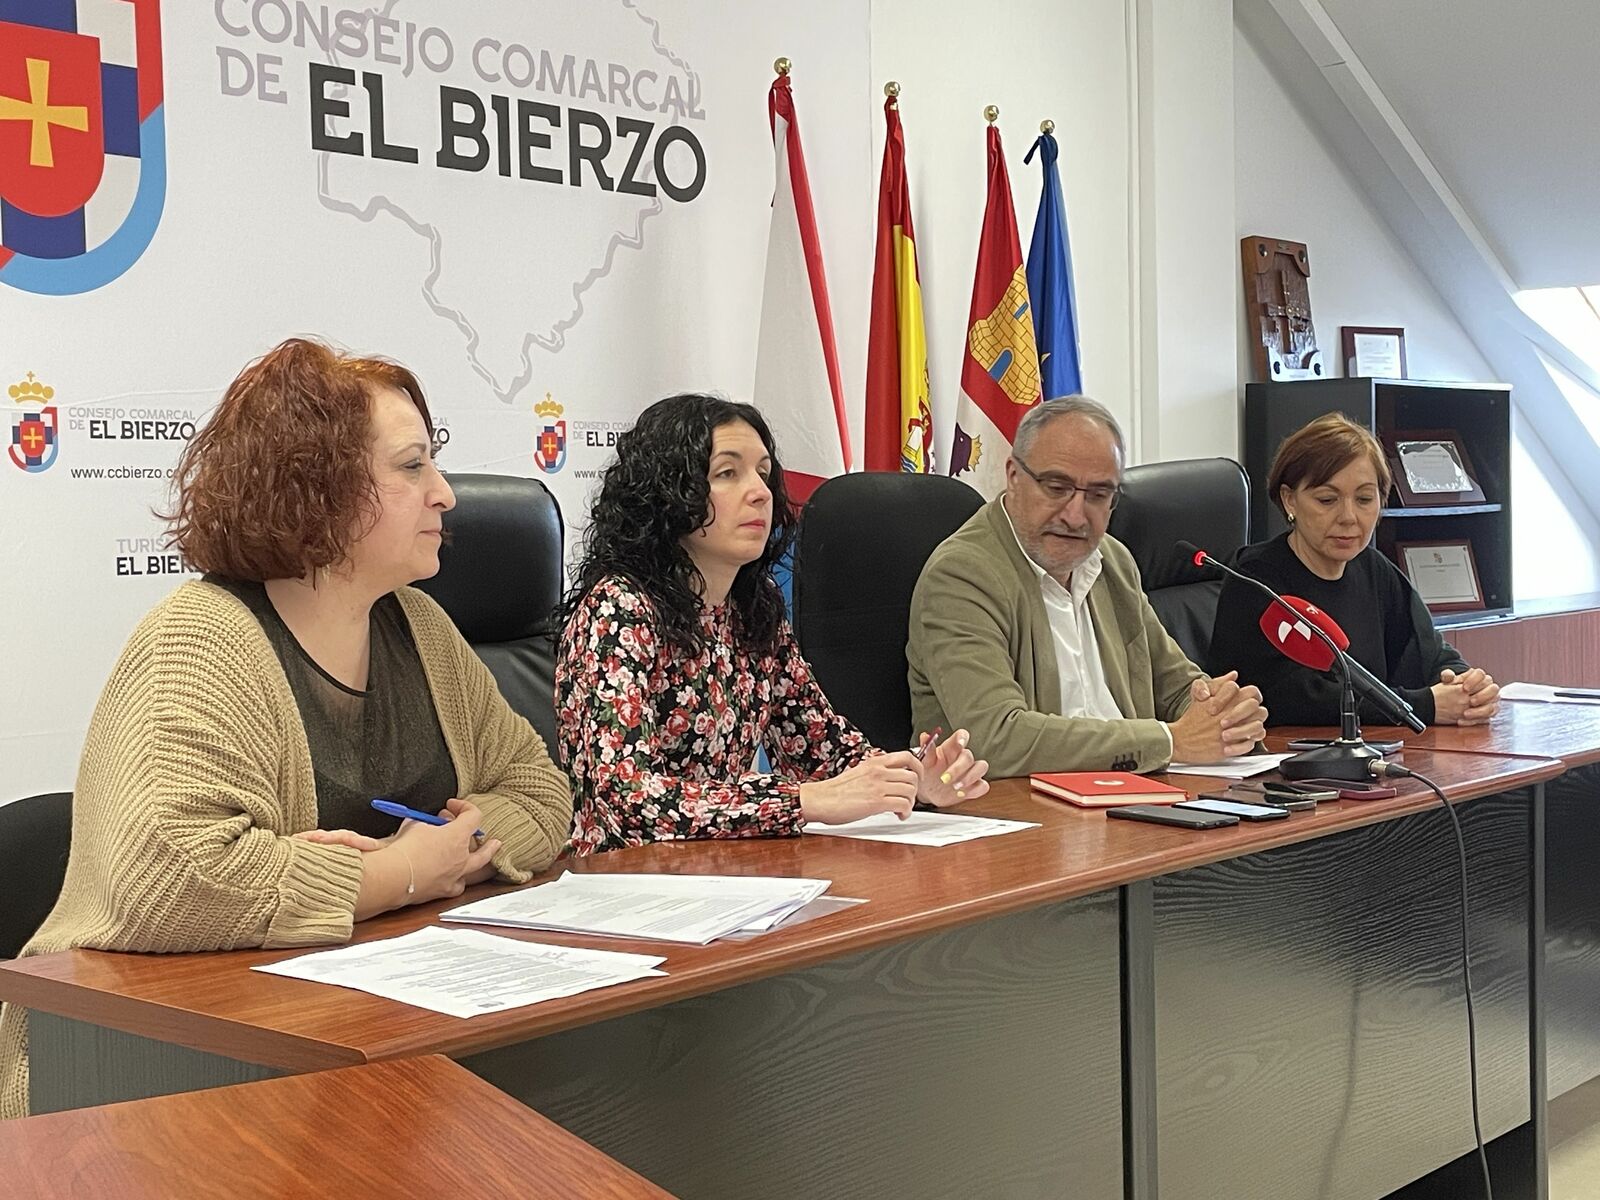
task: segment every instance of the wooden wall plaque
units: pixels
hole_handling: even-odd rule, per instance
[[[1327,378],[1328,374],[1316,342],[1309,297],[1309,260],[1306,244],[1258,235],[1251,235],[1240,241],[1247,316],[1253,327],[1252,354],[1257,380],[1268,381]]]

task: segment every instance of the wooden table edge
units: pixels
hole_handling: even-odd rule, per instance
[[[830,930],[825,917],[801,944],[759,938],[740,944],[740,952],[705,967],[589,992],[582,1008],[528,1006],[526,1021],[510,1029],[502,1025],[477,1033],[470,1018],[460,1022],[459,1033],[367,1038],[358,1046],[265,1027],[77,984],[41,973],[59,954],[0,963],[0,1000],[113,1029],[287,1071],[305,1071],[434,1053],[457,1057],[487,1051],[770,978],[928,934],[946,931],[1046,904],[1069,901],[1138,882],[1412,815],[1440,802],[1419,783],[1416,791],[1380,801],[1340,801],[1338,823],[1285,820],[1252,827],[1256,839],[1241,847],[1236,840],[1209,842],[1204,831],[1173,831],[1188,838],[1175,857],[1171,842],[1066,879],[1045,879],[962,902],[924,910],[868,926]],[[1450,803],[1459,803],[1555,778],[1564,769],[1558,759],[1527,755],[1499,755],[1527,763],[1526,768],[1479,783],[1456,784]],[[594,939],[567,943],[615,949],[617,940]],[[1172,776],[1217,787],[1226,782],[1197,776]],[[115,952],[75,949],[61,955],[95,955]],[[628,943],[636,952],[659,943]],[[281,957],[307,952],[286,950]]]

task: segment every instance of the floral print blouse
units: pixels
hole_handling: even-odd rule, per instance
[[[576,807],[572,849],[579,855],[662,840],[799,834],[802,824],[799,783],[829,778],[875,752],[864,736],[830,706],[785,622],[775,654],[757,655],[735,647],[732,611],[725,605],[701,612],[702,652],[691,660],[656,637],[653,602],[622,576],[610,576],[594,585],[567,624],[555,677],[560,759],[573,782]],[[777,773],[763,775],[753,770],[758,749],[765,745]]]

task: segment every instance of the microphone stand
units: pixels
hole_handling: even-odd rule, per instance
[[[1345,652],[1316,624],[1303,618],[1267,585],[1220,562],[1203,550],[1188,543],[1180,542],[1179,548],[1192,553],[1196,567],[1210,566],[1253,587],[1266,595],[1295,621],[1302,622],[1330,649],[1339,668],[1341,687],[1339,738],[1330,743],[1292,756],[1281,763],[1278,770],[1288,780],[1323,778],[1368,782],[1377,775],[1371,764],[1384,762],[1382,753],[1365,742],[1360,729],[1355,689]]]

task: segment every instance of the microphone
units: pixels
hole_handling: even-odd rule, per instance
[[[1196,567],[1210,566],[1268,596],[1273,606],[1280,606],[1285,614],[1294,613],[1293,626],[1298,627],[1303,619],[1305,629],[1318,640],[1330,655],[1330,663],[1337,664],[1342,685],[1340,705],[1340,737],[1331,743],[1290,757],[1280,764],[1280,773],[1287,779],[1329,778],[1345,780],[1367,780],[1373,777],[1371,761],[1382,761],[1382,754],[1365,743],[1361,736],[1354,683],[1351,669],[1352,661],[1342,648],[1319,623],[1302,617],[1285,599],[1265,584],[1215,559],[1206,551],[1184,539],[1176,543],[1178,549],[1191,556]],[[1268,631],[1269,639],[1282,650],[1282,642]]]
[[[1293,611],[1287,612],[1276,603],[1267,606],[1259,622],[1263,634],[1287,657],[1316,671],[1325,672],[1332,668],[1333,658],[1327,645],[1313,639],[1308,625],[1320,629],[1340,651],[1348,651],[1348,637],[1334,619],[1323,610],[1296,596],[1284,595],[1281,602]],[[1355,657],[1345,654],[1346,662],[1356,691],[1390,723],[1405,726],[1420,734],[1427,727],[1406,700],[1368,670]]]

